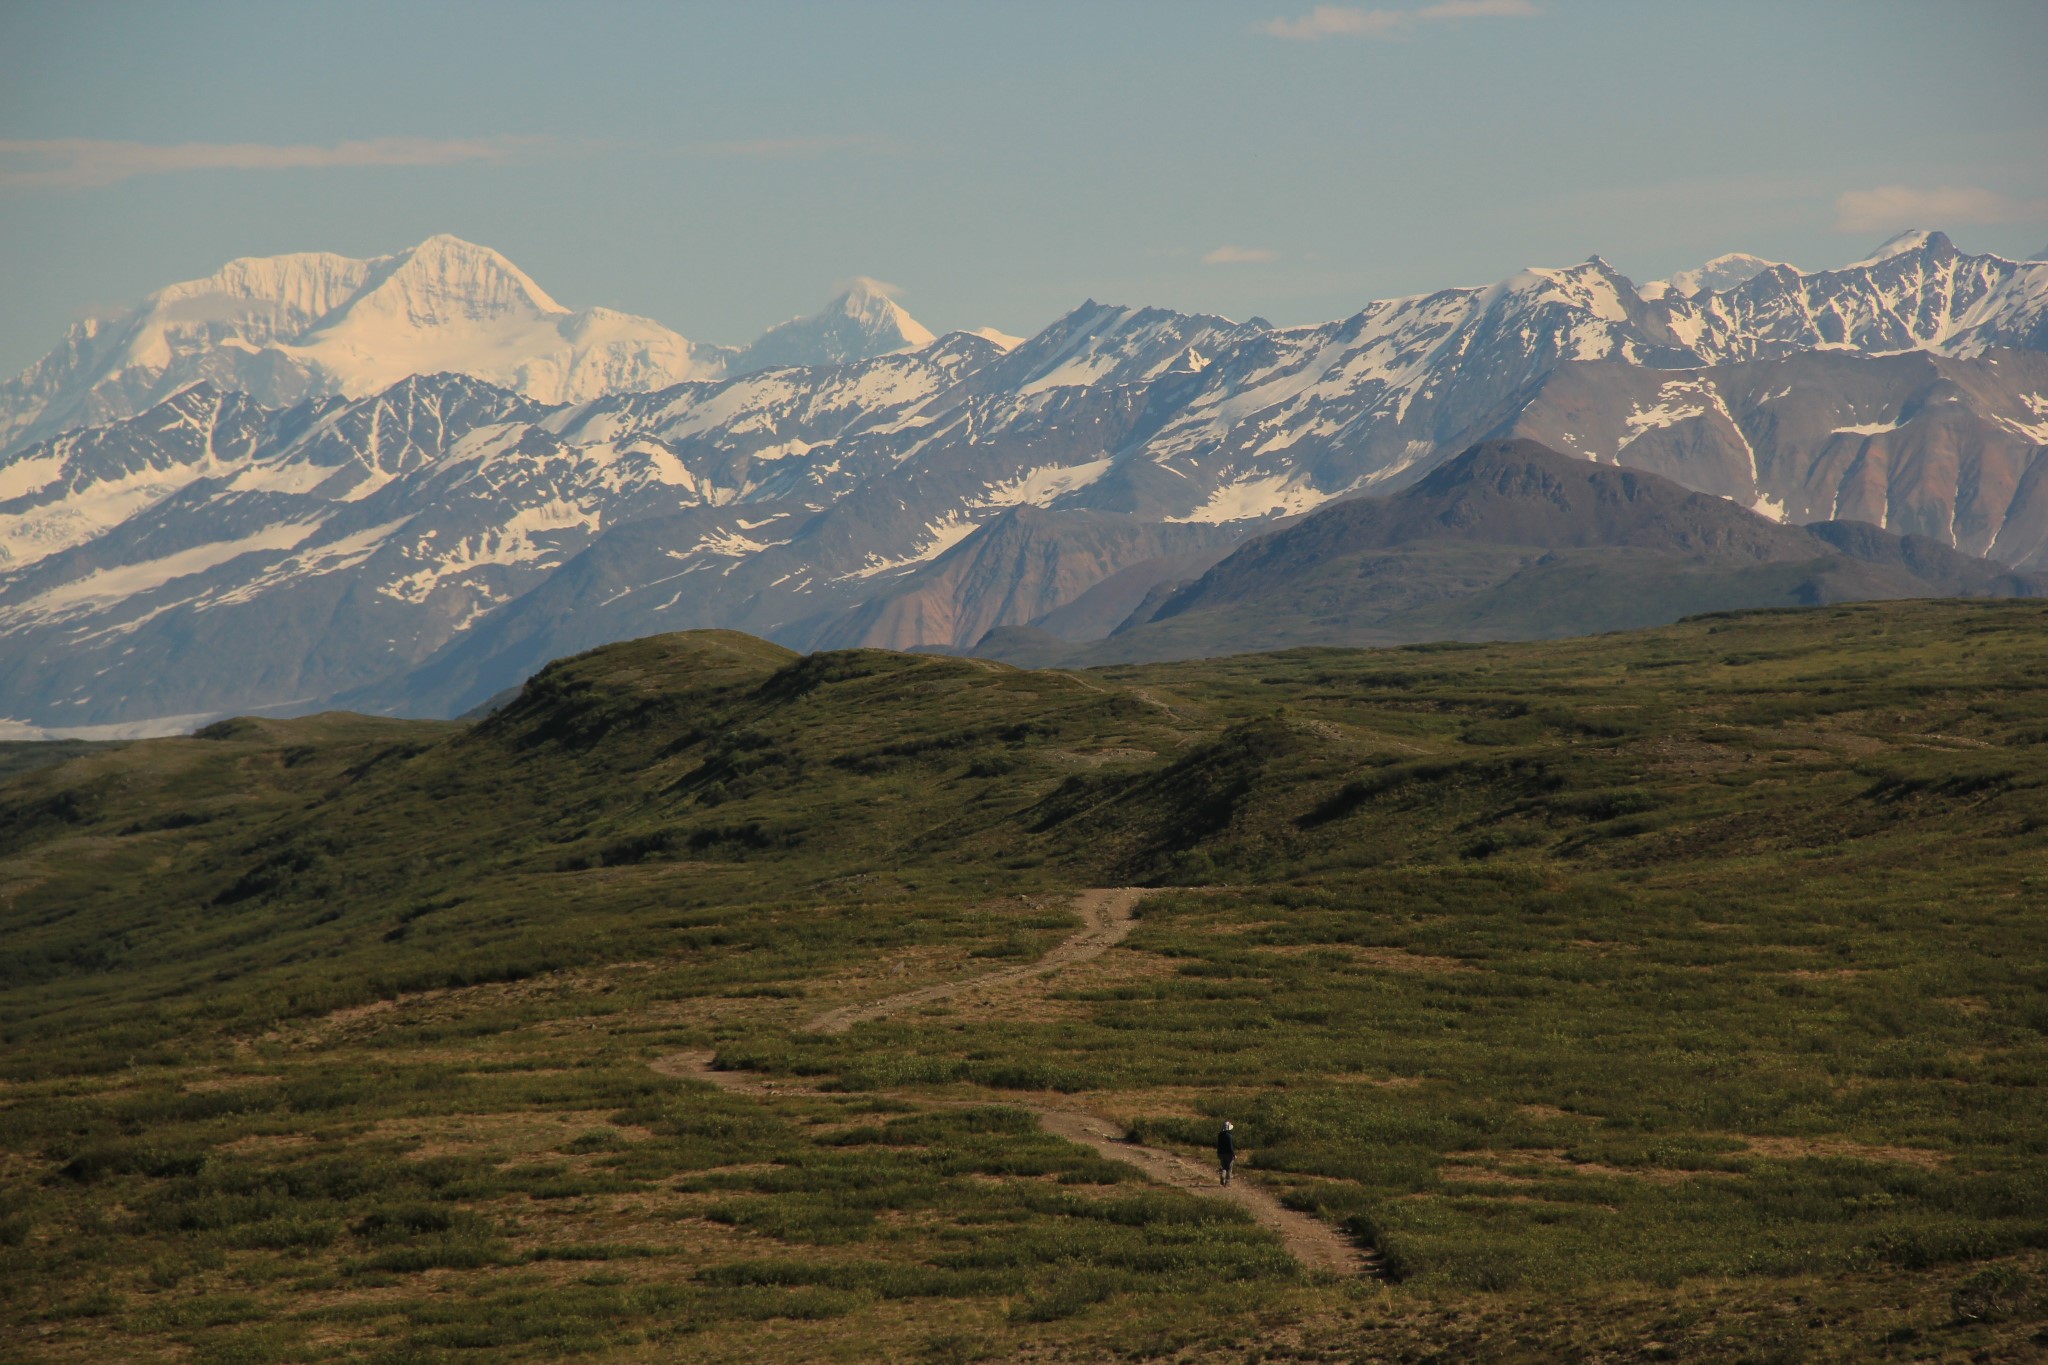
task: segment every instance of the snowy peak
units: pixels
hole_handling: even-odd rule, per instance
[[[271,257],[251,257],[232,260],[207,278],[174,284],[149,295],[140,313],[156,324],[155,331],[176,323],[209,320],[238,323],[246,330],[260,330],[260,319],[269,318],[285,322],[295,331],[330,312],[360,291],[374,264],[329,253],[297,253]]]
[[[363,288],[321,322],[316,331],[329,333],[353,322],[423,329],[515,319],[526,320],[567,315],[569,311],[550,297],[534,281],[497,251],[442,233],[409,250],[371,263],[372,271]]]
[[[1023,343],[1025,338],[1003,332],[993,327],[986,326],[967,330],[968,334],[982,338],[990,342],[1003,352],[1007,353]]]
[[[1011,351],[975,380],[977,387],[1008,390],[1031,402],[1056,391],[1152,382],[1167,374],[1189,372],[1188,354],[1212,355],[1231,342],[1264,333],[1264,327],[1237,323],[1218,316],[1101,304],[1090,299]]]
[[[1628,283],[1597,256],[1577,266],[1562,268],[1527,267],[1490,290],[1487,302],[1494,307],[1511,300],[1516,305],[1558,304],[1584,311],[1604,320],[1623,321],[1628,313],[1621,300]]]
[[[1117,619],[1154,587],[1204,571],[1188,561],[1272,518],[1424,480],[1446,455],[1492,437],[1527,436],[1573,456],[1574,478],[1645,469],[1781,520],[1857,519],[2020,563],[2048,563],[2048,501],[2035,496],[2048,422],[2048,266],[1966,255],[1927,233],[1872,265],[1808,274],[1776,265],[1720,290],[1708,276],[1747,272],[1758,258],[1707,263],[1693,294],[1650,300],[1601,260],[1372,304],[1343,320],[1293,327],[1089,301],[1015,347],[961,331],[933,341],[881,285],[857,281],[753,349],[785,348],[773,371],[749,373],[645,321],[607,308],[567,313],[495,253],[449,238],[373,262],[314,256],[241,263],[151,301],[171,366],[107,365],[142,316],[82,327],[1,401],[155,405],[0,456],[0,715],[51,725],[109,724],[322,697],[458,712],[555,656],[613,639],[705,625],[803,643],[969,643],[988,626],[1025,624],[1111,583],[1076,619]],[[401,379],[362,398],[338,396],[394,370]]]
[[[1703,292],[1719,292],[1734,288],[1768,271],[1782,267],[1782,263],[1746,253],[1736,252],[1718,256],[1693,269],[1676,272],[1667,280],[1647,282],[1638,291],[1644,299],[1689,298]]]
[[[173,284],[149,294],[138,308],[118,317],[88,323],[88,334],[105,343],[95,358],[109,370],[165,369],[200,349],[229,339],[251,349],[293,338],[361,290],[375,263],[324,253],[297,253],[274,257],[235,259],[205,278]]]
[[[211,275],[158,290],[125,315],[77,325],[42,361],[0,388],[0,451],[70,427],[121,420],[202,379],[246,392],[265,406],[284,407],[308,397],[374,394],[410,374],[462,373],[511,388],[542,402],[578,401],[616,392],[644,391],[718,373],[724,359],[651,320],[606,310],[573,314],[497,251],[444,233],[393,255],[364,260],[318,252],[236,259]]]
[[[778,368],[841,364],[924,347],[936,336],[894,301],[888,286],[866,277],[857,277],[813,316],[795,318],[771,328],[733,360],[727,373],[738,375]]]
[[[378,392],[410,374],[461,373],[515,390],[540,402],[582,401],[615,392],[653,389],[716,372],[716,357],[699,360],[691,343],[652,320],[604,309],[572,314],[497,251],[441,234],[405,252],[375,261],[363,288],[284,349],[348,397]]]
[[[886,286],[868,277],[856,277],[847,288],[827,305],[824,314],[843,316],[880,340],[894,337],[900,344],[892,349],[916,349],[935,339],[934,334],[896,304]]]
[[[1873,256],[1838,269],[1807,274],[1777,265],[1732,288],[1664,299],[1673,327],[1708,362],[1780,357],[1801,350],[1851,350],[1882,354],[1921,349],[1956,356],[1976,356],[1993,347],[2037,348],[2048,310],[2048,283],[2037,268],[1989,255],[1965,255],[1940,231],[1916,230],[1893,236]]]
[[[1842,267],[1843,271],[1878,265],[1895,257],[1911,253],[1926,251],[1935,254],[1956,254],[1952,242],[1942,232],[1926,229],[1910,229],[1897,234],[1880,245],[1871,256]]]

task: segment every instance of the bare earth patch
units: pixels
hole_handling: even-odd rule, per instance
[[[1773,1159],[1790,1160],[1819,1157],[1839,1157],[1878,1162],[1910,1165],[1926,1169],[1936,1169],[1949,1161],[1948,1154],[1931,1149],[1863,1143],[1845,1139],[1743,1136],[1742,1140],[1753,1154]]]
[[[292,1150],[310,1145],[315,1141],[311,1136],[303,1134],[250,1134],[219,1145],[217,1151],[233,1154],[251,1154]]]
[[[1690,1170],[1665,1167],[1620,1167],[1598,1162],[1572,1160],[1563,1149],[1517,1149],[1509,1152],[1463,1154],[1445,1159],[1445,1166],[1455,1171],[1455,1178],[1461,1180],[1482,1180],[1487,1178],[1476,1173],[1482,1170],[1495,1172],[1511,1183],[1517,1180],[1532,1182],[1541,1174],[1578,1175],[1628,1180],[1639,1180],[1657,1184],[1675,1184],[1698,1178],[1732,1178],[1738,1173],[1707,1169]],[[1515,1167],[1526,1168],[1522,1171],[1502,1170]]]
[[[275,1082],[279,1077],[266,1074],[247,1074],[243,1075],[209,1076],[187,1081],[182,1088],[188,1093],[211,1093],[245,1088]]]
[[[416,1144],[405,1154],[409,1159],[420,1160],[453,1155],[482,1155],[500,1161],[540,1158],[563,1160],[559,1146],[586,1131],[601,1130],[625,1142],[652,1140],[657,1136],[645,1127],[611,1125],[608,1110],[556,1110],[540,1114],[525,1111],[441,1117],[410,1117],[382,1119],[370,1130],[373,1137]]]
[[[1591,1121],[1590,1116],[1576,1114],[1553,1105],[1538,1103],[1516,1105],[1517,1111],[1529,1117],[1550,1121],[1568,1119],[1578,1119]]]
[[[1431,1078],[1414,1076],[1400,1076],[1378,1077],[1363,1073],[1327,1076],[1322,1079],[1335,1084],[1360,1085],[1391,1089],[1419,1087],[1428,1083]]]

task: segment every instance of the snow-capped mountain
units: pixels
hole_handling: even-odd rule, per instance
[[[1928,233],[1857,266],[1809,274],[1775,265],[1729,288],[1649,298],[1604,262],[1523,271],[1498,284],[1375,303],[1342,321],[1297,328],[1088,302],[1019,345],[961,332],[841,364],[790,367],[561,403],[456,375],[409,378],[369,397],[312,397],[284,411],[209,382],[124,421],[49,438],[0,461],[0,542],[17,566],[0,575],[0,715],[56,728],[326,701],[444,715],[467,708],[560,654],[621,637],[698,626],[733,626],[796,644],[965,645],[976,631],[1028,624],[1110,579],[1137,596],[1254,530],[1343,496],[1399,489],[1479,438],[1524,435],[1595,461],[1636,465],[1787,521],[1855,517],[2021,566],[2048,564],[2048,266],[1966,255]],[[849,292],[836,315],[882,319],[870,342],[915,339],[900,321]],[[1103,513],[1149,530],[1110,533]],[[376,292],[367,275],[342,302]]]
[[[2039,348],[2048,340],[2048,266],[1960,253],[1943,233],[1917,231],[1894,237],[1869,258],[1838,270],[1803,274],[1787,266],[1776,266],[1731,289],[1669,304],[1672,328],[1708,363],[1774,357],[1811,349],[1845,349],[1876,353],[1923,349],[1959,356],[1979,355],[1996,346]]]
[[[1638,287],[1639,295],[1646,300],[1673,298],[1685,299],[1702,292],[1718,292],[1732,288],[1783,264],[1746,253],[1730,253],[1713,258],[1697,268],[1674,273],[1668,280],[1646,282]]]
[[[1924,351],[1875,356],[1831,349],[1675,372],[1602,364],[1566,365],[1544,379],[1499,429],[1499,434],[1525,436],[1585,458],[1647,470],[1791,523],[1855,519],[2025,568],[2048,567],[2048,462],[2048,353],[2004,350],[1965,360]]]
[[[746,349],[693,342],[649,319],[605,308],[566,309],[499,252],[442,234],[395,255],[365,260],[320,253],[234,260],[207,278],[168,286],[119,317],[81,321],[36,365],[0,387],[0,452],[68,430],[132,416],[197,382],[244,393],[267,407],[286,407],[308,397],[366,397],[416,374],[459,373],[544,403],[568,403],[779,367],[839,364],[926,345],[935,338],[870,279],[856,280],[816,315],[780,324]]]
[[[0,388],[0,450],[37,435],[130,416],[198,381],[242,392],[269,406],[286,406],[311,396],[366,397],[414,373],[459,372],[546,402],[578,401],[613,392],[659,388],[722,368],[724,354],[703,350],[659,323],[607,309],[570,310],[555,301],[517,267],[494,251],[444,234],[392,256],[361,260],[325,253],[235,260],[205,279],[169,285],[121,317],[81,321],[45,359]]]
[[[842,364],[922,347],[932,342],[935,335],[902,309],[879,282],[864,277],[855,279],[818,313],[776,324],[734,358],[728,372],[741,374],[782,367]]]
[[[2048,595],[2048,576],[2019,573],[1932,541],[1851,521],[1789,526],[1642,470],[1598,464],[1520,438],[1479,442],[1395,494],[1339,502],[1247,542],[1179,587],[1142,602],[1111,630],[1100,630],[1078,649],[1044,630],[1005,630],[982,642],[978,652],[1012,662],[1065,666],[1275,650],[1306,645],[1388,646],[1426,641],[1546,638],[1648,627],[1700,612],[1926,596],[2014,597]]]

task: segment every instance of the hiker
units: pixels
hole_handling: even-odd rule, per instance
[[[1225,1119],[1216,1139],[1216,1147],[1220,1170],[1220,1184],[1226,1185],[1230,1184],[1235,1155],[1235,1147],[1232,1122]]]

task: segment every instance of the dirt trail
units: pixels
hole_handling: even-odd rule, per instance
[[[999,970],[963,981],[924,987],[865,1004],[844,1006],[820,1014],[802,1026],[805,1031],[828,1034],[842,1034],[857,1024],[883,1018],[958,995],[971,994],[977,1003],[987,1003],[1007,989],[1053,973],[1061,968],[1092,959],[1127,936],[1132,926],[1132,913],[1144,890],[1133,888],[1083,890],[1075,899],[1086,926],[1032,963]]]
[[[1285,1207],[1279,1199],[1239,1171],[1230,1186],[1219,1185],[1214,1165],[1126,1140],[1119,1124],[1083,1110],[1014,1100],[968,1100],[898,1095],[934,1107],[966,1107],[993,1103],[1028,1110],[1046,1132],[1089,1147],[1104,1157],[1135,1167],[1153,1179],[1195,1195],[1234,1202],[1280,1238],[1287,1251],[1308,1269],[1351,1276],[1378,1274],[1378,1258],[1317,1218]],[[858,1024],[972,991],[977,1004],[1035,982],[1065,967],[1096,957],[1130,933],[1133,909],[1145,891],[1133,888],[1084,890],[1076,899],[1087,925],[1037,961],[964,981],[917,989],[863,1005],[840,1007],[812,1018],[803,1027],[812,1032],[839,1034]],[[693,1051],[667,1055],[649,1063],[659,1074],[712,1084],[731,1092],[760,1097],[834,1094],[792,1079],[773,1079],[746,1072],[718,1070],[711,1052]]]
[[[1142,689],[1134,688],[1126,688],[1127,693],[1143,703],[1157,708],[1175,720],[1184,722],[1188,719],[1165,703],[1158,700]],[[1089,690],[1108,695],[1109,690],[1073,672],[1062,670],[1056,670],[1059,674]]]

